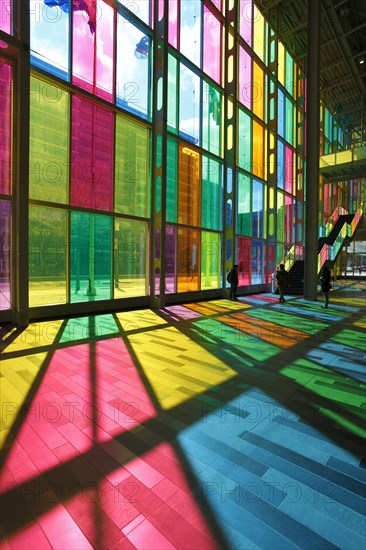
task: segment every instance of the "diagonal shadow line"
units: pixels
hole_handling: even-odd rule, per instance
[[[179,414],[181,409],[182,410],[186,409],[186,412],[189,413],[190,411],[190,407],[188,404],[188,409],[184,404],[183,406],[181,405],[174,410],[173,413],[178,412]],[[321,401],[321,403],[329,407],[329,401],[326,399],[328,398],[322,398]],[[253,379],[251,383],[254,382],[256,386],[260,386],[260,380],[255,380]],[[116,440],[117,439],[118,440],[122,437],[128,437],[129,434],[128,434],[124,436],[117,436]],[[341,438],[340,443],[343,447],[344,445],[344,440],[342,439]],[[160,425],[158,420],[157,422],[159,423],[156,425],[160,426],[159,429],[161,429],[161,423]],[[248,357],[244,354],[241,354],[243,355],[246,360],[247,358]],[[313,396],[312,392],[307,392],[306,395],[307,397],[307,393],[309,393]],[[271,391],[269,391],[269,394],[273,393],[271,387]],[[234,392],[233,396],[237,395],[237,392]],[[196,416],[196,420],[197,419],[201,417],[201,415],[199,415],[198,418]],[[163,421],[162,424],[164,427],[164,419],[162,418]],[[221,312],[216,315],[222,315],[222,312]],[[301,390],[304,390],[303,386],[301,386]],[[154,420],[152,421],[148,421],[153,423],[156,421]],[[196,334],[190,335],[191,336],[197,336]],[[226,401],[230,400],[229,399],[229,397],[227,397]],[[211,392],[206,392],[205,395],[210,393]],[[216,393],[213,397],[217,397]],[[329,420],[327,417],[327,421],[329,424]],[[354,446],[354,442],[352,445],[352,449]],[[237,352],[237,350],[234,345],[234,348]],[[179,431],[174,432],[177,433],[179,433]],[[152,327],[155,329],[156,329],[156,327]],[[232,359],[232,355],[230,358]],[[146,383],[146,379],[145,377],[145,381]],[[32,483],[32,480],[31,482],[28,483]],[[217,343],[220,344],[220,342]],[[281,394],[278,395],[281,396]],[[194,421],[194,419],[191,420]],[[328,334],[327,337],[329,336]]]
[[[64,320],[61,325],[55,338],[51,345],[46,346],[41,346],[40,348],[32,349],[32,354],[39,353],[48,353],[44,361],[31,385],[27,394],[19,410],[16,418],[9,431],[0,451],[0,468],[3,466],[11,449],[12,445],[16,438],[23,424],[23,423],[47,371],[53,355],[57,349],[58,343],[67,324],[67,320]],[[11,359],[15,357],[11,355],[10,358],[7,354],[6,359]],[[21,329],[19,334],[23,332],[24,329]],[[24,356],[24,350],[23,352],[21,356]]]
[[[295,381],[286,379],[286,384],[283,383],[283,376],[275,372],[267,376],[264,363],[255,362],[262,367],[261,372],[253,374],[250,369],[243,373],[238,373],[239,379],[246,388],[259,387],[279,402],[286,403],[287,408],[298,414],[299,401],[303,406],[300,417],[314,426],[316,419],[320,419],[321,427],[315,426],[323,433],[351,452],[362,451],[362,439],[356,435],[351,438],[344,439],[344,435],[334,434],[329,425],[329,419],[319,409],[319,405],[343,414],[343,410],[325,397],[314,396],[319,401],[313,405],[314,393],[301,386]],[[156,433],[157,442],[145,442],[142,446],[133,433],[127,432],[115,436],[114,440],[126,449],[130,449],[137,455],[147,452],[155,447],[157,443],[170,442],[182,431],[167,424],[167,418],[173,419],[178,418],[187,424],[186,419],[189,418],[189,426],[202,418],[202,411],[197,407],[192,413],[192,403],[200,404],[202,396],[197,396],[184,403],[167,411],[160,411],[156,417],[140,424]],[[93,448],[83,454],[26,482],[19,486],[11,489],[4,493],[4,500],[9,499],[19,504],[25,504],[24,497],[37,490],[37,486],[45,479],[57,483],[58,479],[63,479],[70,468],[77,471],[84,459],[88,460],[92,456]],[[14,532],[44,512],[44,504],[32,503],[32,511],[27,508],[20,515],[14,515],[12,507],[6,507],[3,519],[9,527],[6,531]],[[222,384],[221,405],[240,395],[243,391],[243,387],[238,385],[238,377]],[[212,390],[205,392],[206,397],[212,396],[214,408],[218,408],[216,391]],[[116,468],[130,461],[130,454],[125,457],[121,456]],[[108,454],[108,443],[100,443],[99,447]],[[83,482],[78,488],[79,492],[88,487],[88,483]],[[223,356],[232,361],[233,356],[223,350]],[[237,351],[237,347],[229,345],[228,352]],[[106,475],[98,472],[97,482]],[[287,402],[296,394],[296,402]],[[67,495],[61,496],[59,500],[66,500]],[[270,378],[269,383],[264,383],[266,378]],[[51,509],[55,503],[49,503]],[[247,360],[247,355],[240,353]],[[356,420],[350,415],[353,422]],[[109,466],[110,471],[115,470]]]

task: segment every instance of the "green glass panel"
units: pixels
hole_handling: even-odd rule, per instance
[[[250,117],[243,110],[239,109],[238,123],[238,163],[240,167],[250,172],[251,172],[252,168],[252,122]]]
[[[127,119],[121,116],[117,116],[116,118],[115,191],[115,211],[125,214],[144,217],[149,217],[149,197],[150,191],[149,160],[150,156],[149,135],[149,130],[143,126]]]
[[[222,229],[222,216],[223,186],[222,167],[221,163],[202,154],[202,226],[211,229]]]
[[[220,288],[221,283],[220,279],[221,267],[221,242],[220,235],[216,233],[207,232],[203,231],[201,238],[201,289]]]
[[[167,155],[166,178],[166,222],[177,222],[177,177],[178,155],[178,149],[176,141],[168,138],[167,143]]]
[[[278,191],[277,196],[277,231],[276,235],[277,237],[277,241],[282,242],[286,241],[285,240],[285,214],[284,195]]]
[[[115,222],[114,245],[114,298],[121,298],[135,296],[146,295],[148,283],[148,265],[147,261],[148,241],[148,227],[146,222],[134,220],[117,219]]]
[[[251,201],[252,203],[251,194],[251,178],[240,173],[238,175],[238,208],[237,231],[238,234],[247,236],[251,236],[252,232],[252,222]]]
[[[68,199],[68,189],[69,141],[69,94],[54,86],[31,76],[30,83],[30,123],[29,168],[29,193],[31,199],[42,200],[58,203],[66,203]]]
[[[67,213],[58,209],[30,206],[29,211],[29,306],[47,305],[66,302],[67,298],[66,269],[67,243]]]
[[[168,90],[169,88],[168,97],[167,113],[168,123],[168,129],[173,132],[177,134],[177,81],[178,83],[177,74],[177,60],[170,53],[168,56]]]
[[[293,60],[289,53],[287,51],[286,53],[286,89],[293,97],[294,93],[294,73]]]
[[[105,336],[115,334],[119,334],[119,329],[112,314],[104,314],[100,315],[96,315],[77,318],[72,318],[68,320],[60,339],[61,343],[98,337],[99,336]]]
[[[294,145],[294,135],[293,131],[294,125],[294,118],[293,120],[294,112],[294,107],[290,99],[286,97],[286,107],[285,105],[286,112],[285,137],[286,141],[292,145]]]
[[[214,154],[221,156],[221,131],[222,109],[222,97],[220,92],[215,87],[211,86],[204,82],[203,84],[202,107],[202,117],[203,121],[202,130],[202,147]]]
[[[111,260],[111,253],[112,241],[111,237],[112,219],[108,216],[101,216],[80,212],[71,212],[70,286],[70,302],[102,300],[111,298],[112,277]]]

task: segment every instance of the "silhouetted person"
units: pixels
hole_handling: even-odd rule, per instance
[[[325,300],[325,304],[324,304],[323,308],[328,308],[329,298],[329,291],[331,288],[331,273],[328,267],[324,266],[326,267],[323,267],[320,279],[321,285],[321,289],[323,292]]]
[[[239,265],[235,264],[232,269],[229,273],[227,279],[231,286],[230,287],[230,299],[235,300],[237,299],[236,295],[238,284],[238,266]]]
[[[289,275],[287,271],[285,269],[284,264],[280,264],[280,268],[276,273],[276,279],[279,291],[280,297],[279,296],[279,301],[283,303],[285,302],[284,295],[285,288],[288,286],[289,280]]]

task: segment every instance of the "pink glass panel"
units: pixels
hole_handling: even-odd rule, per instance
[[[294,239],[294,230],[293,232],[294,226],[293,219],[294,215],[293,208],[293,201],[291,197],[285,196],[285,223],[286,239],[286,243],[291,244],[293,243]]]
[[[106,109],[97,106],[74,95],[72,107],[72,170],[71,193],[71,204],[87,208],[94,208],[104,210],[112,210],[113,169],[114,114]]]
[[[97,11],[98,15],[97,20],[96,36],[97,44],[96,71],[95,78],[97,89],[97,95],[108,101],[113,101],[113,94],[114,88],[113,84],[114,34],[114,18],[115,14],[113,9],[101,0],[98,0],[97,7]]]
[[[287,145],[285,148],[285,188],[286,192],[293,194],[293,151]]]
[[[240,46],[239,61],[239,100],[249,109],[251,109],[252,91],[252,61],[250,55]]]
[[[168,40],[170,44],[176,48],[177,48],[177,29],[178,7],[178,2],[169,2],[169,7],[168,30]]]
[[[240,12],[239,16],[240,34],[244,39],[251,47],[252,43],[252,0],[240,0]]]
[[[211,11],[204,5],[204,38],[203,61],[203,68],[205,73],[206,73],[219,84],[221,83],[221,24]]]
[[[0,30],[1,30],[8,34],[12,34],[12,26],[11,22],[12,18],[11,19],[12,9],[12,0],[0,0]]]
[[[164,15],[164,0],[158,0],[158,20],[161,21]]]
[[[72,81],[73,83],[90,92],[93,92],[94,72],[96,61],[95,36],[88,24],[88,18],[84,11],[73,11],[73,72]]]
[[[12,104],[11,100],[12,96],[12,73],[11,66],[2,59],[0,57],[0,193],[5,194],[10,194],[11,190],[11,133],[12,111]]]
[[[221,12],[221,2],[222,4],[221,0],[211,0],[211,1]]]

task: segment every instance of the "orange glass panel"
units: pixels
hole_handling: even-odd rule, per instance
[[[178,229],[178,254],[177,263],[178,267],[177,288],[178,292],[199,290],[200,275],[199,271],[200,261],[200,233],[199,231],[186,228]]]
[[[197,226],[200,225],[201,198],[201,165],[199,153],[185,146],[179,146],[179,163],[178,186],[178,223]]]

